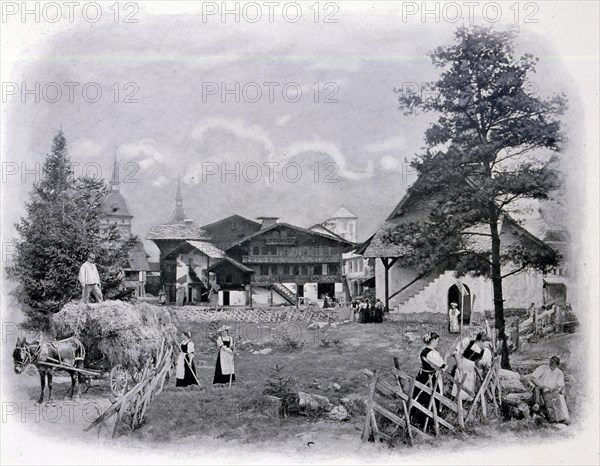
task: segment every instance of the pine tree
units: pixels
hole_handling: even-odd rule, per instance
[[[400,104],[407,114],[414,114],[419,110],[436,113],[439,119],[425,132],[426,151],[414,164],[420,178],[411,189],[412,195],[429,199],[427,221],[402,224],[386,237],[389,242],[408,245],[407,254],[398,261],[402,265],[431,269],[442,264],[455,268],[460,275],[469,272],[490,277],[493,287],[496,330],[501,341],[506,342],[502,280],[507,276],[528,269],[546,270],[556,264],[559,258],[551,250],[519,244],[502,246],[500,232],[503,220],[513,221],[507,214],[516,213],[524,200],[548,198],[548,194],[561,186],[558,173],[538,157],[540,149],[560,153],[563,140],[557,115],[561,115],[566,106],[566,96],[558,95],[545,99],[531,92],[527,84],[528,75],[535,72],[536,58],[529,54],[515,58],[513,43],[516,36],[513,31],[494,31],[490,28],[473,27],[457,29],[455,43],[438,48],[430,54],[433,64],[442,70],[439,80],[429,84],[429,88],[438,90],[437,98],[426,98],[416,93],[400,93]],[[503,344],[502,367],[509,368],[508,349]],[[503,267],[511,264],[512,270],[505,273]],[[448,147],[445,153],[439,149]]]
[[[32,316],[58,311],[63,304],[82,295],[78,277],[79,269],[90,251],[97,256],[96,264],[102,281],[102,289],[105,297],[128,296],[123,291],[121,268],[125,265],[129,250],[138,238],[122,239],[115,224],[101,232],[102,204],[108,190],[103,180],[86,177],[74,178],[65,136],[60,130],[53,139],[51,150],[44,163],[40,180],[34,184],[26,208],[27,214],[16,226],[20,239],[15,246],[15,262],[11,273],[18,281],[16,292],[20,301],[29,306]]]

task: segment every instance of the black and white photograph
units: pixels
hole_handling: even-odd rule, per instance
[[[9,465],[48,464],[235,464],[596,465],[600,459],[599,363],[599,151],[600,3],[593,1],[108,1],[1,1],[0,43],[1,121],[1,385],[0,462]]]

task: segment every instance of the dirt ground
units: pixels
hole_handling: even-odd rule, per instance
[[[398,357],[403,371],[413,375],[418,369],[418,352],[423,343],[410,323],[347,324],[332,328],[308,330],[305,323],[256,324],[228,322],[237,341],[236,380],[231,387],[212,385],[217,350],[212,340],[213,327],[205,322],[179,322],[179,328],[191,330],[196,347],[196,365],[201,387],[175,388],[174,381],[151,403],[144,427],[132,432],[124,429],[116,440],[110,438],[112,424],[89,432],[82,431],[109,403],[108,380],[97,380],[79,402],[64,400],[70,386],[70,378],[62,376],[55,379],[54,403],[45,402],[41,407],[35,403],[39,393],[39,378],[32,368],[22,375],[16,375],[3,366],[4,393],[12,393],[5,401],[3,416],[10,422],[20,423],[33,433],[88,442],[100,440],[105,445],[143,445],[145,449],[192,451],[200,446],[212,445],[215,449],[246,448],[257,453],[296,452],[316,458],[336,458],[340,450],[349,455],[369,456],[376,452],[385,456],[403,450],[403,455],[431,449],[432,445],[421,444],[409,450],[402,446],[392,449],[383,444],[364,444],[359,440],[364,420],[364,408],[359,402],[367,397],[368,378],[362,370],[386,370],[393,366],[393,357]],[[327,396],[334,405],[340,405],[342,398],[349,398],[350,419],[342,422],[304,417],[279,418],[274,405],[264,393],[269,378],[273,378],[275,365],[281,367],[281,373],[294,379],[294,390]],[[571,366],[571,346],[578,336],[574,334],[545,338],[512,355],[513,369],[526,374],[555,354],[560,354],[567,381],[570,403],[576,416],[578,409],[575,402],[579,393],[577,365]],[[563,437],[572,427],[544,425],[535,427],[525,423],[490,421],[482,424],[470,434],[461,437],[447,436],[436,442],[436,449],[475,446],[484,438],[503,436],[510,442],[514,436],[536,439],[550,436]],[[283,328],[296,342],[303,342],[301,349],[292,349],[278,338]],[[440,345],[441,354],[455,342],[453,336],[443,334]],[[252,354],[270,348],[270,354]]]
[[[402,371],[414,375],[418,369],[418,353],[422,345],[419,332],[424,329],[407,322],[390,322],[382,324],[344,324],[334,328],[308,330],[305,322],[258,324],[227,322],[232,328],[231,334],[237,341],[236,362],[236,380],[231,387],[212,385],[217,352],[212,338],[214,325],[200,322],[180,321],[178,327],[192,332],[196,350],[196,365],[201,387],[175,388],[174,381],[150,404],[145,425],[133,432],[123,430],[117,439],[110,439],[112,424],[89,432],[82,431],[109,403],[108,380],[97,380],[78,402],[64,400],[70,385],[69,377],[59,377],[55,382],[55,402],[38,406],[35,402],[39,393],[39,379],[34,369],[17,376],[7,364],[3,364],[3,393],[5,422],[19,423],[33,434],[99,444],[105,448],[138,447],[151,452],[177,451],[180,455],[207,450],[214,455],[247,452],[246,460],[270,454],[315,461],[342,458],[360,458],[362,462],[387,461],[399,454],[403,456],[428,453],[434,445],[423,443],[409,449],[402,445],[391,449],[385,444],[361,443],[360,436],[364,420],[364,409],[359,401],[367,398],[369,380],[362,370],[387,370],[393,366],[393,357],[398,357]],[[294,390],[327,396],[334,405],[339,405],[342,398],[349,398],[350,419],[342,422],[304,417],[279,418],[274,405],[264,393],[269,378],[273,378],[276,364],[281,368],[281,373],[294,378]],[[495,420],[484,422],[468,435],[445,436],[435,443],[435,452],[480,447],[482,437],[509,444],[527,438],[534,442],[550,438],[560,439],[575,433],[576,426],[533,425],[515,421],[507,423]],[[572,361],[570,348],[578,338],[577,334],[545,338],[512,355],[513,369],[526,374],[555,354],[560,354],[567,381],[570,405],[576,418],[579,408],[574,402],[580,391],[578,361]],[[294,350],[279,339],[282,329],[303,347]],[[453,335],[441,335],[440,350],[442,354],[456,342]],[[14,341],[2,344],[5,356],[14,346]],[[252,354],[270,348],[269,354]],[[432,329],[438,323],[430,322]]]

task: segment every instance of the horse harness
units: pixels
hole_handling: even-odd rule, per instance
[[[23,365],[31,364],[48,362],[55,363],[62,366],[74,367],[78,361],[83,361],[85,357],[84,349],[78,356],[72,342],[71,337],[60,341],[50,342],[37,342],[38,347],[33,354],[28,347],[24,348],[29,360],[24,361]],[[51,346],[54,350],[58,359],[54,358],[49,355],[50,351],[49,350]],[[61,350],[70,350],[71,355],[61,355]]]

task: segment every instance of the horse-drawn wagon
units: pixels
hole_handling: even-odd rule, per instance
[[[94,381],[108,380],[112,394],[117,397],[122,396],[132,384],[138,383],[148,362],[155,359],[160,350],[163,339],[170,340],[176,332],[168,309],[143,303],[134,304],[118,301],[108,301],[96,304],[68,303],[52,318],[53,330],[59,338],[75,338],[84,346],[85,358],[81,367],[67,367],[59,362],[55,369],[73,371],[81,375],[82,386],[84,393],[92,386]],[[56,364],[55,360],[48,363]]]

